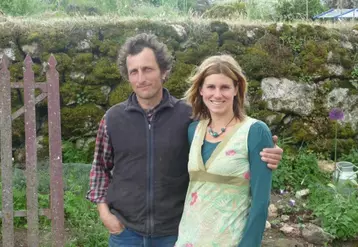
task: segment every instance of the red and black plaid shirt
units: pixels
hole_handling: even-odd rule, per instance
[[[108,187],[111,177],[111,171],[113,168],[113,150],[112,146],[109,141],[106,127],[105,118],[104,116],[100,122],[99,127],[96,138],[94,158],[92,166],[90,173],[90,189],[87,194],[87,199],[95,203],[106,202],[106,196]]]

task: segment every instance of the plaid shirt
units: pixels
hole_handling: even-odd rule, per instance
[[[96,138],[94,158],[92,166],[90,173],[90,189],[87,194],[87,199],[95,203],[99,203],[106,202],[106,197],[107,191],[111,177],[111,171],[113,168],[113,149],[108,137],[106,125],[104,116],[100,122],[99,127]]]
[[[86,198],[91,201],[95,203],[101,203],[106,202],[106,197],[109,184],[112,177],[111,172],[114,166],[113,159],[113,148],[109,140],[105,119],[105,115],[100,122],[99,127],[96,138],[94,158],[91,169],[90,174],[90,189],[87,194]],[[146,110],[147,117],[149,122],[151,121],[155,108],[154,109]]]

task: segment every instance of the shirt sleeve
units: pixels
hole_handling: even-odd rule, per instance
[[[252,125],[249,131],[248,142],[248,147],[250,171],[250,182],[251,204],[248,219],[243,232],[243,237],[239,244],[239,247],[260,247],[264,231],[268,213],[268,209],[270,198],[272,175],[272,171],[268,168],[266,163],[261,160],[260,152],[265,148],[274,146],[272,139],[272,135],[269,129],[265,123],[259,121]]]
[[[195,132],[197,126],[199,122],[200,121],[195,121],[191,123],[188,128],[188,138],[189,146],[191,145]]]
[[[90,188],[87,194],[86,198],[91,201],[95,203],[99,203],[106,202],[106,198],[108,186],[111,179],[111,171],[113,168],[113,149],[106,128],[105,117],[103,117],[100,123],[96,138],[94,158],[90,172]]]

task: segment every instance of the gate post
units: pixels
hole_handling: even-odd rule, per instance
[[[49,69],[46,74],[48,85],[48,121],[49,133],[50,153],[50,177],[51,181],[50,185],[51,195],[51,205],[52,227],[52,231],[53,247],[62,247],[65,245],[64,236],[64,201],[63,178],[62,150],[61,145],[61,128],[60,109],[59,86],[59,74],[56,69],[57,62],[52,54],[49,59]]]
[[[3,247],[14,247],[14,232],[13,219],[14,215],[13,210],[12,170],[12,130],[11,107],[11,96],[10,73],[8,69],[8,60],[5,54],[2,59],[0,74],[0,131],[1,165],[2,195],[2,237]]]

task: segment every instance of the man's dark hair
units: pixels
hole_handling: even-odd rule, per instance
[[[142,33],[127,39],[125,43],[121,48],[119,52],[118,60],[118,64],[120,72],[123,77],[128,80],[128,71],[127,67],[126,60],[129,55],[136,55],[143,51],[144,48],[152,49],[155,55],[157,63],[162,73],[167,72],[167,77],[172,67],[173,59],[167,48],[167,46],[163,43],[158,41],[157,37],[152,34]],[[167,79],[166,77],[164,81]]]

